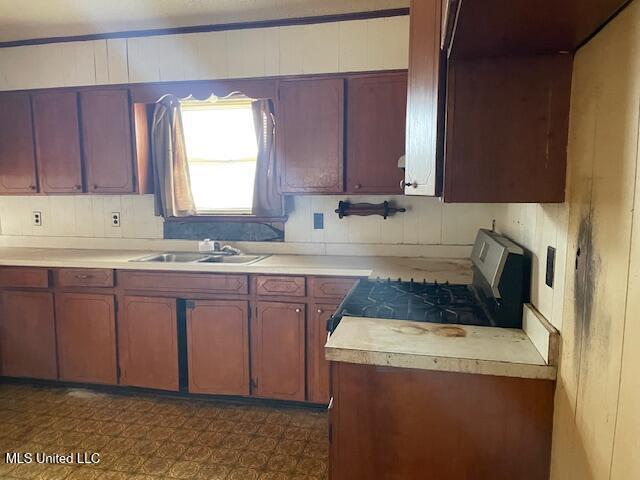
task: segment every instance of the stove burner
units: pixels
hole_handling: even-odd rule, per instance
[[[405,320],[446,324],[481,325],[491,325],[468,285],[452,285],[448,283],[439,283],[415,282],[412,278],[409,282],[375,279],[377,280],[362,280],[343,302],[334,317],[337,321],[343,315]]]

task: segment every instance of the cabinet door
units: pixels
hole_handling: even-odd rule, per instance
[[[175,391],[179,390],[176,300],[171,298],[124,296],[122,314],[118,319],[118,348],[121,370],[120,383],[126,385]]]
[[[257,302],[257,313],[252,320],[251,336],[252,348],[252,381],[253,385],[252,394],[257,396],[289,400],[305,400],[305,305],[274,302]]]
[[[0,100],[0,193],[33,193],[37,191],[37,186],[35,158],[30,97],[25,94],[2,94]]]
[[[377,193],[386,194],[390,193],[401,194],[403,190],[400,184],[404,177],[404,171],[398,168],[398,159],[404,154],[407,93],[407,75],[403,73],[357,77],[348,80],[347,114],[348,118],[347,133],[347,192],[352,193]]]
[[[188,301],[187,306],[187,336],[189,387],[190,393],[228,394],[233,395],[249,395],[249,345],[248,322],[248,303],[244,301],[219,301]]]
[[[41,192],[48,193],[75,193],[82,192],[82,178],[77,94],[73,92],[35,94],[32,99],[33,107],[36,152]]]
[[[53,294],[48,292],[3,291],[2,296],[2,316],[0,320],[0,354],[3,375],[13,377],[25,377],[43,379],[57,379],[57,369]]]
[[[116,342],[114,296],[97,294],[63,293],[56,296],[56,313],[58,354],[60,373],[60,379],[70,381],[111,384],[117,384]]]
[[[301,80],[281,82],[279,90],[278,124],[279,151],[281,164],[281,191],[287,193],[301,192],[312,193],[343,193],[344,185],[343,175],[344,167],[343,136],[344,112],[344,79],[322,79],[320,80]]]
[[[128,90],[93,90],[80,93],[82,137],[87,186],[88,191],[98,193],[134,193],[134,179],[132,149],[131,120],[131,113]]]
[[[329,399],[329,362],[325,359],[324,348],[327,338],[326,324],[328,319],[337,309],[337,305],[331,304],[316,304],[311,306],[311,310],[307,327],[307,384],[308,400],[317,403],[328,403]]]
[[[433,196],[439,194],[441,187],[438,140],[440,60],[441,0],[412,0],[410,22],[410,52],[408,86],[406,135],[406,147],[405,194]]]

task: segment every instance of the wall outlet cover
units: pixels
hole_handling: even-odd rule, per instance
[[[42,226],[42,222],[43,220],[41,211],[33,211],[32,214],[32,222],[34,226]]]
[[[111,223],[112,227],[120,227],[120,212],[112,212],[111,215]]]
[[[546,270],[545,281],[546,285],[552,288],[554,284],[555,266],[555,255],[556,251],[554,247],[548,245],[547,249],[546,264]]]
[[[324,227],[324,214],[322,213],[314,213],[313,216],[313,228],[317,230],[323,229]]]

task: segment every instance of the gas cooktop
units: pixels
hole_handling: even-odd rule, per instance
[[[451,324],[491,326],[492,322],[484,312],[470,285],[458,285],[395,280],[361,280],[345,299],[328,322],[327,329],[333,332],[343,315],[352,316]]]

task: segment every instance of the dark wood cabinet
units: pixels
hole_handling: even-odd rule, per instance
[[[189,392],[196,393],[237,395],[249,395],[249,334],[248,301],[200,300],[189,300],[187,304],[187,339]]]
[[[12,377],[24,377],[40,379],[57,379],[56,345],[53,294],[49,292],[21,291],[4,291],[1,296],[2,302],[1,309],[2,315],[0,319],[0,352],[2,375]]]
[[[251,322],[251,338],[252,394],[256,396],[287,400],[305,400],[305,305],[301,304],[274,302],[257,302],[256,313]]]
[[[118,348],[120,363],[120,383],[125,385],[175,391],[179,390],[177,328],[176,299],[138,296],[125,296],[118,320]]]
[[[134,173],[131,110],[128,89],[86,90],[80,94],[81,122],[85,172],[86,176],[87,191],[95,193],[134,193]]]
[[[502,479],[541,480],[549,478],[554,392],[554,381],[396,368],[331,362],[331,382],[333,399],[330,410],[330,480],[343,480],[377,478],[388,480],[423,478],[458,480],[485,480]]]
[[[432,196],[440,194],[441,186],[441,154],[439,147],[441,113],[440,108],[442,92],[440,74],[440,62],[441,0],[412,0],[410,20],[410,48],[406,123],[405,194]]]
[[[341,193],[344,189],[344,153],[343,149],[344,131],[344,78],[328,78],[281,81],[279,88],[278,115],[278,149],[281,168],[280,177],[280,185],[282,193]]]
[[[83,189],[77,93],[65,91],[57,92],[37,93],[32,96],[36,154],[40,188],[43,193],[81,193]]]
[[[62,293],[56,295],[56,313],[58,356],[61,380],[91,383],[117,384],[116,337],[114,295],[76,293]]]
[[[572,61],[571,55],[558,54],[545,56],[492,58],[451,61],[449,67],[446,146],[444,172],[444,200],[448,202],[517,202],[548,203],[564,201]]]
[[[398,167],[398,161],[405,151],[405,135],[407,92],[407,73],[394,73],[353,77],[348,80],[347,89],[347,158],[346,162],[347,192],[355,194],[362,193],[383,193],[400,194],[404,191],[400,184],[404,177],[404,171]]]
[[[37,192],[36,164],[32,125],[31,100],[29,94],[0,94],[0,194],[21,194]]]
[[[329,363],[325,358],[324,345],[326,344],[327,334],[326,325],[328,320],[337,308],[337,304],[311,304],[307,326],[307,398],[310,402],[327,404],[329,401]]]

